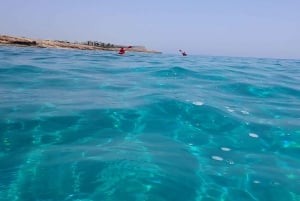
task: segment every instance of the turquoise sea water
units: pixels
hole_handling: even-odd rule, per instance
[[[103,52],[0,47],[0,201],[300,201],[300,60],[291,60],[242,58],[167,55],[134,53],[119,56],[114,52]]]

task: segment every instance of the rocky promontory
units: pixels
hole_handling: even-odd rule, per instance
[[[69,49],[90,50],[95,50],[114,51],[118,51],[120,47],[129,47],[127,46],[107,44],[89,41],[84,43],[64,41],[54,40],[45,40],[35,39],[23,37],[16,37],[4,35],[0,35],[0,45],[22,46],[22,47],[26,46],[30,47],[45,48],[60,48]],[[146,48],[139,46],[132,46],[126,50],[135,52],[156,53],[161,53],[161,52],[153,50],[147,50]]]

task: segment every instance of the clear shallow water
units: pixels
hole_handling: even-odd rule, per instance
[[[164,55],[132,53],[123,56],[119,56],[112,52],[100,52],[0,47],[0,197],[2,201],[152,201],[236,201],[274,200],[296,201],[300,199],[300,60],[257,59],[241,58]]]

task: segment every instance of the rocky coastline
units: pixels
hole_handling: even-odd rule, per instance
[[[45,40],[35,39],[23,37],[17,37],[5,35],[0,35],[0,45],[18,46],[25,47],[47,48],[54,48],[69,49],[90,50],[114,51],[118,51],[120,47],[125,47],[127,46],[113,45],[108,46],[110,47],[105,47],[97,45],[94,44],[96,43],[88,43],[90,42],[83,43],[54,40]],[[155,53],[161,53],[161,52],[153,50],[147,50],[146,48],[138,46],[132,46],[132,47],[127,50],[130,51],[134,52]]]

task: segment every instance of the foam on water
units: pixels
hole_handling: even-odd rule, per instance
[[[300,61],[292,60],[193,56],[183,57],[175,55],[132,53],[120,56],[113,52],[80,51],[26,48],[0,47],[0,201],[99,201],[142,201],[175,201],[242,200],[253,201],[258,200],[275,201],[279,200],[292,201],[300,200],[300,123]]]

